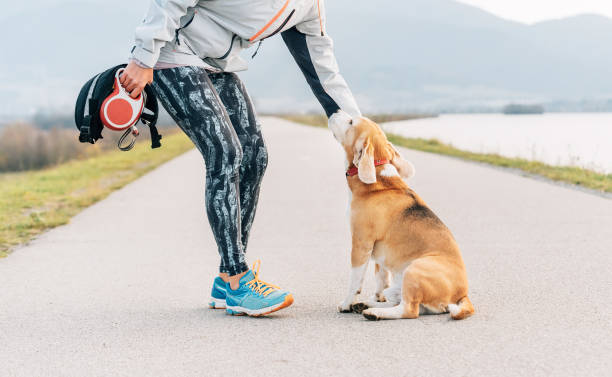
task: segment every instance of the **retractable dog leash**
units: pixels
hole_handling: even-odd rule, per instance
[[[97,140],[102,138],[102,130],[106,128],[113,131],[124,131],[123,135],[119,139],[117,147],[123,151],[129,151],[134,147],[136,140],[140,133],[136,126],[139,121],[148,126],[151,134],[151,148],[157,148],[161,146],[160,141],[162,137],[155,126],[157,121],[159,109],[155,93],[148,84],[137,98],[132,98],[121,84],[119,80],[127,65],[123,64],[107,70],[95,76],[84,85],[79,94],[75,109],[75,123],[80,132],[79,141],[94,144]],[[131,134],[131,139],[126,145],[126,141]]]
[[[124,71],[123,67],[115,72],[114,88],[113,92],[103,102],[100,111],[100,118],[104,126],[115,131],[125,131],[118,142],[118,148],[123,151],[127,151],[132,149],[139,134],[136,124],[140,118],[146,101],[146,94],[143,92],[134,100],[120,83],[120,76]],[[133,136],[129,144],[124,146],[123,143],[130,134]]]

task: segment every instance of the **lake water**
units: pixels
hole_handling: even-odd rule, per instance
[[[544,162],[553,165],[567,165],[578,166],[606,173],[612,173],[612,113],[556,113],[539,115],[472,114],[466,115],[443,115],[437,118],[385,123],[382,127],[388,132],[408,137],[435,139],[461,149],[479,153],[494,153],[509,157],[517,157]]]

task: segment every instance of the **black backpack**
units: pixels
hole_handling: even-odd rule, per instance
[[[121,64],[105,71],[95,76],[84,85],[80,92],[76,103],[75,112],[75,122],[77,127],[80,132],[79,141],[83,143],[89,143],[94,144],[97,140],[102,138],[102,130],[104,127],[100,118],[100,109],[103,102],[113,91],[113,87],[115,75],[118,70],[126,67],[126,64]],[[143,111],[140,120],[149,127],[151,138],[151,148],[157,148],[161,146],[161,136],[156,127],[159,109],[155,93],[151,85],[146,85],[144,92],[146,98]],[[130,132],[129,128],[118,143],[121,150],[129,150],[133,145],[134,141],[127,147],[121,147],[121,143]]]

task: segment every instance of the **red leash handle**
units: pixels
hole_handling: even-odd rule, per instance
[[[103,124],[108,128],[115,131],[123,131],[128,129],[135,125],[140,118],[144,107],[144,97],[142,93],[135,99],[131,98],[127,92],[122,86],[119,78],[125,69],[119,69],[115,75],[114,91],[103,101],[100,111],[100,118]]]

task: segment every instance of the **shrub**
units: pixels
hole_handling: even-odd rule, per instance
[[[85,145],[78,142],[78,135],[75,130],[55,128],[48,130],[43,130],[27,124],[13,124],[2,129],[0,133],[0,172],[19,171],[39,169],[77,158],[81,158],[101,153],[101,145]]]
[[[46,130],[24,123],[19,123],[0,128],[0,173],[41,169],[75,159],[79,159],[97,155],[104,151],[116,149],[117,143],[123,132],[113,132],[107,129],[103,131],[104,138],[95,144],[82,143],[78,142],[78,131],[74,128],[65,128],[57,127]],[[140,124],[139,129],[141,133],[139,137],[139,142],[150,143],[148,128]],[[175,126],[158,125],[163,135],[170,135],[177,131]]]

